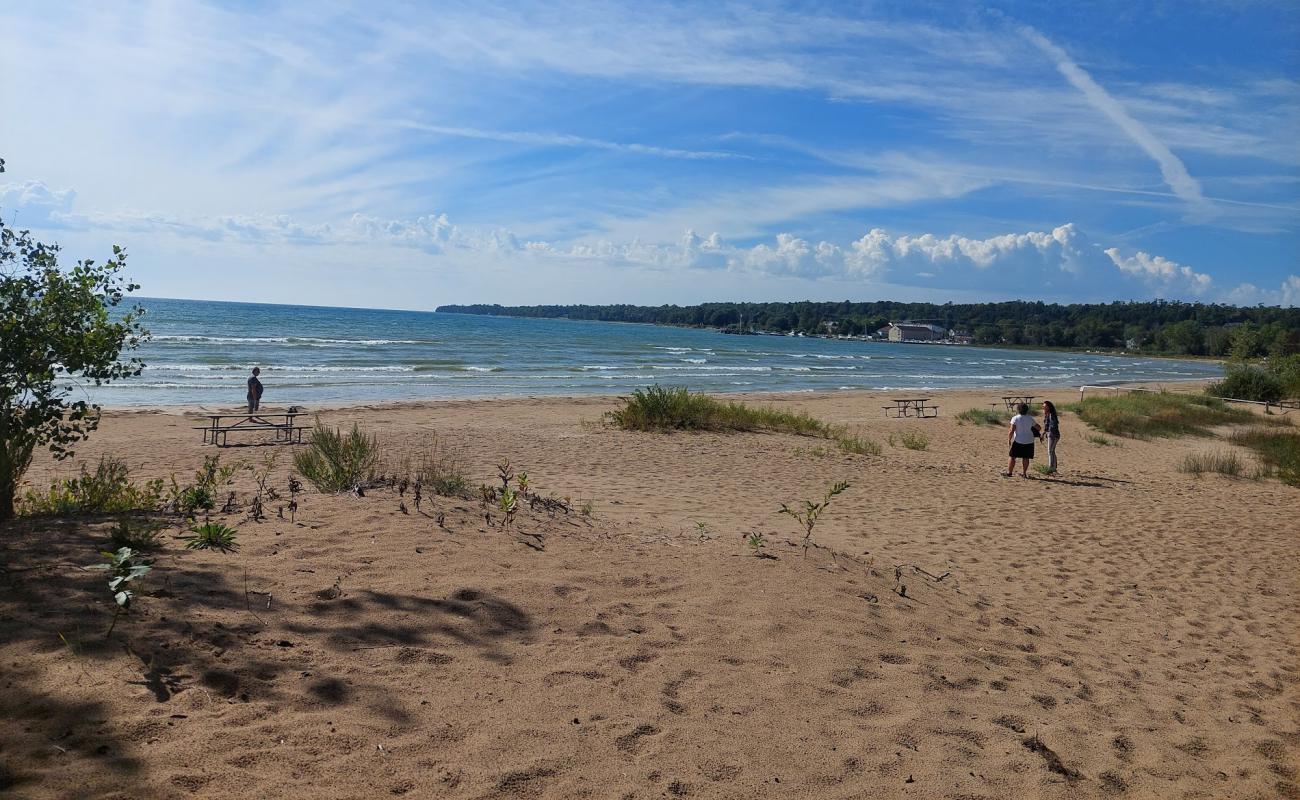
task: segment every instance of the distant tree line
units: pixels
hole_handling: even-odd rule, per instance
[[[975,344],[1125,350],[1157,354],[1221,357],[1245,359],[1300,352],[1300,308],[1258,307],[1159,301],[1061,305],[1026,301],[968,304],[882,302],[707,303],[693,306],[573,305],[506,307],[498,305],[450,305],[437,308],[438,312],[538,318],[560,318],[714,328],[731,332],[762,332],[859,335],[873,334],[893,320],[931,323],[972,336]]]

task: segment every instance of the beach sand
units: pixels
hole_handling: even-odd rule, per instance
[[[102,573],[81,571],[103,544],[106,525],[22,521],[0,538],[5,566],[0,573],[0,779],[13,797],[884,798],[1300,797],[1300,490],[1274,482],[1179,473],[1185,454],[1230,446],[1202,439],[1088,441],[1084,423],[1064,413],[1059,478],[1005,479],[1006,430],[956,422],[956,412],[996,401],[992,391],[938,393],[939,419],[883,419],[884,392],[764,397],[761,401],[852,426],[884,447],[881,456],[842,454],[828,441],[782,434],[628,433],[601,424],[611,398],[532,398],[344,408],[321,414],[325,424],[362,423],[396,459],[437,437],[442,451],[458,453],[473,485],[494,482],[495,464],[508,458],[540,492],[591,504],[592,515],[521,511],[510,534],[477,501],[436,498],[402,514],[396,491],[302,496],[295,520],[266,519],[216,515],[238,528],[241,549],[229,554],[184,550],[171,527],[145,593],[105,641],[113,607]],[[111,412],[76,460],[122,456],[138,478],[191,475],[206,453],[253,463],[281,454],[271,483],[284,493],[292,447],[202,447],[194,420],[171,412]],[[844,479],[852,485],[825,510],[805,556],[795,521],[775,512]],[[75,468],[41,456],[28,475],[38,485]],[[897,446],[904,430],[929,436],[924,451]],[[241,471],[233,488],[247,504],[253,475]],[[766,538],[761,558],[743,541],[751,531]],[[1078,391],[1036,392],[1067,403]]]

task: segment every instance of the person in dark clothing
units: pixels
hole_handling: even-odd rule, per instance
[[[1052,401],[1043,401],[1043,423],[1040,440],[1045,442],[1048,446],[1049,461],[1048,474],[1056,474],[1058,465],[1056,451],[1057,444],[1061,436],[1057,411]]]
[[[260,402],[263,392],[263,386],[258,377],[260,374],[260,368],[254,367],[252,371],[252,376],[248,379],[247,386],[247,395],[248,413],[252,414],[260,409]]]

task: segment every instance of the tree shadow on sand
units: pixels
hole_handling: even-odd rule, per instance
[[[525,610],[489,593],[465,587],[443,598],[365,590],[297,601],[278,598],[273,609],[252,608],[243,569],[203,563],[187,551],[163,550],[131,612],[120,620],[111,639],[104,636],[115,609],[102,572],[83,568],[102,559],[106,528],[75,522],[22,520],[0,535],[0,651],[5,665],[0,704],[0,789],[31,785],[49,776],[74,773],[84,793],[147,793],[150,765],[135,738],[121,733],[150,713],[141,703],[166,705],[182,692],[202,691],[215,701],[295,707],[360,705],[398,725],[411,717],[391,692],[363,677],[325,674],[310,652],[427,645],[438,642],[471,649],[484,658],[508,664],[500,644],[529,637],[535,625]]]

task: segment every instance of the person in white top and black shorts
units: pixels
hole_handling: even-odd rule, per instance
[[[1041,429],[1039,425],[1030,414],[1028,405],[1023,403],[1016,408],[1018,412],[1011,420],[1008,437],[1010,447],[1008,468],[1002,475],[1007,478],[1013,475],[1016,460],[1020,459],[1022,463],[1022,478],[1028,478],[1029,463],[1034,457],[1034,444],[1040,435]]]

